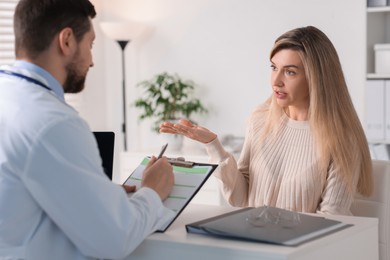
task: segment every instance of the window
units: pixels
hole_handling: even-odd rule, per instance
[[[13,22],[13,18],[14,10],[18,1],[19,0],[0,0],[0,65],[8,64],[12,64],[15,60],[14,47]]]

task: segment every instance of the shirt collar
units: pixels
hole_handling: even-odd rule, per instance
[[[64,101],[65,100],[64,95],[64,90],[60,83],[48,72],[42,68],[32,63],[20,60],[16,60],[14,64],[14,67],[28,70],[32,72],[37,74],[42,77],[47,81],[49,86],[52,90],[58,97]]]

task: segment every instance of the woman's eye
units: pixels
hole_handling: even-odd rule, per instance
[[[295,71],[287,70],[286,69],[286,74],[290,76],[292,76],[296,74]]]

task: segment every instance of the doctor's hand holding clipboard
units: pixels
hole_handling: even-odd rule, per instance
[[[157,158],[145,156],[137,168],[132,172],[124,183],[124,184],[132,186],[133,185],[138,189],[142,187],[152,187],[146,185],[154,185],[153,187],[164,192],[160,195],[163,200],[163,205],[174,213],[174,216],[161,228],[156,231],[164,232],[175,220],[190,202],[217,167],[218,165],[214,164],[191,162],[179,159],[162,157],[162,156],[166,147],[165,145]],[[160,181],[158,177],[148,173],[156,167],[160,167],[159,164],[163,167],[167,167],[169,170],[173,169],[173,178],[164,178]],[[168,167],[166,165],[167,161],[172,166]],[[129,193],[128,196],[133,196],[135,193]],[[174,181],[173,186],[171,189],[172,181]],[[149,184],[145,184],[147,180]],[[149,178],[154,178],[150,180]]]

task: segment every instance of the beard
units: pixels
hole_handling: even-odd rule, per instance
[[[67,76],[64,83],[64,92],[67,93],[73,93],[73,94],[81,92],[84,88],[86,78],[86,74],[82,74],[77,70],[77,66],[76,62],[72,62],[66,66]]]

